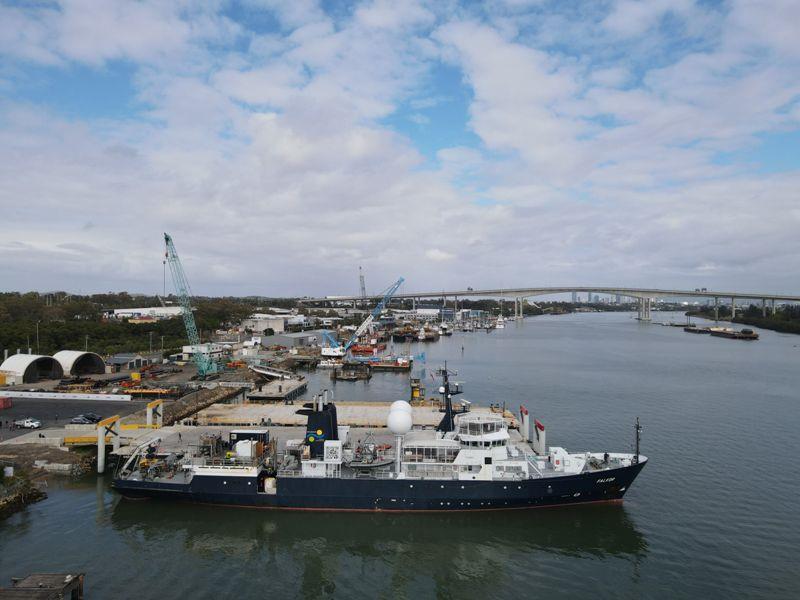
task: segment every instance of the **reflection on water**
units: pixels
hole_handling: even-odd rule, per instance
[[[376,562],[389,566],[385,583],[393,594],[407,594],[410,579],[433,581],[440,592],[454,591],[454,580],[466,581],[488,590],[502,588],[512,577],[514,569],[523,567],[519,557],[546,555],[581,557],[624,557],[636,562],[647,554],[647,544],[622,505],[608,505],[469,514],[416,514],[291,512],[199,506],[175,503],[118,499],[110,508],[112,525],[131,545],[159,545],[166,539],[180,539],[183,552],[225,561],[256,557],[262,568],[272,570],[288,557],[298,570],[298,596],[332,594],[347,573],[354,560],[363,565]]]
[[[291,548],[296,542],[317,539],[346,551],[362,555],[382,555],[388,545],[401,554],[411,547],[417,552],[437,545],[446,538],[453,549],[474,550],[491,553],[493,548],[503,548],[513,552],[544,551],[569,555],[639,555],[647,552],[647,543],[621,505],[578,506],[536,510],[449,514],[332,513],[305,511],[300,512],[202,506],[154,501],[134,501],[119,499],[110,511],[113,527],[123,533],[131,531],[146,538],[156,538],[180,532],[185,539],[188,550],[201,552],[205,549],[236,553],[245,548]]]

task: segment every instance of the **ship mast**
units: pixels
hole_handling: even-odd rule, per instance
[[[640,437],[642,429],[639,422],[639,418],[637,417],[635,425],[635,454],[632,460],[632,464],[639,464],[640,446]]]
[[[445,362],[444,367],[438,370],[436,373],[442,377],[442,385],[439,390],[443,397],[444,405],[443,411],[444,415],[442,419],[435,429],[445,433],[455,430],[454,417],[451,397],[462,392],[459,389],[451,390],[449,380],[449,372],[447,368],[447,363]]]

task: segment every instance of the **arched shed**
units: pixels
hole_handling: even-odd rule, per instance
[[[33,383],[43,379],[59,379],[63,377],[64,371],[59,361],[52,357],[28,354],[17,354],[8,357],[0,366],[0,370],[14,373],[21,379],[23,383]]]

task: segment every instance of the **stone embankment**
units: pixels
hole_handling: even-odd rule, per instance
[[[4,518],[30,504],[40,501],[47,497],[46,493],[41,490],[35,485],[24,475],[16,475],[9,477],[3,477],[0,481],[0,518]]]
[[[217,387],[213,389],[201,389],[195,392],[189,394],[165,406],[164,417],[164,426],[171,425],[182,420],[190,417],[199,411],[217,403],[224,402],[234,398],[243,393],[244,388]]]

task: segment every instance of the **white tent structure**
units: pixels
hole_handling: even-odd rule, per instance
[[[6,371],[15,374],[17,380],[23,383],[32,383],[44,379],[59,379],[63,377],[64,371],[59,361],[52,357],[29,354],[17,354],[9,357],[0,365],[0,371]]]
[[[56,353],[53,358],[57,360],[61,366],[65,375],[70,376],[80,376],[92,374],[101,374],[105,373],[105,364],[101,356],[95,353],[89,352],[69,350],[63,350]]]

